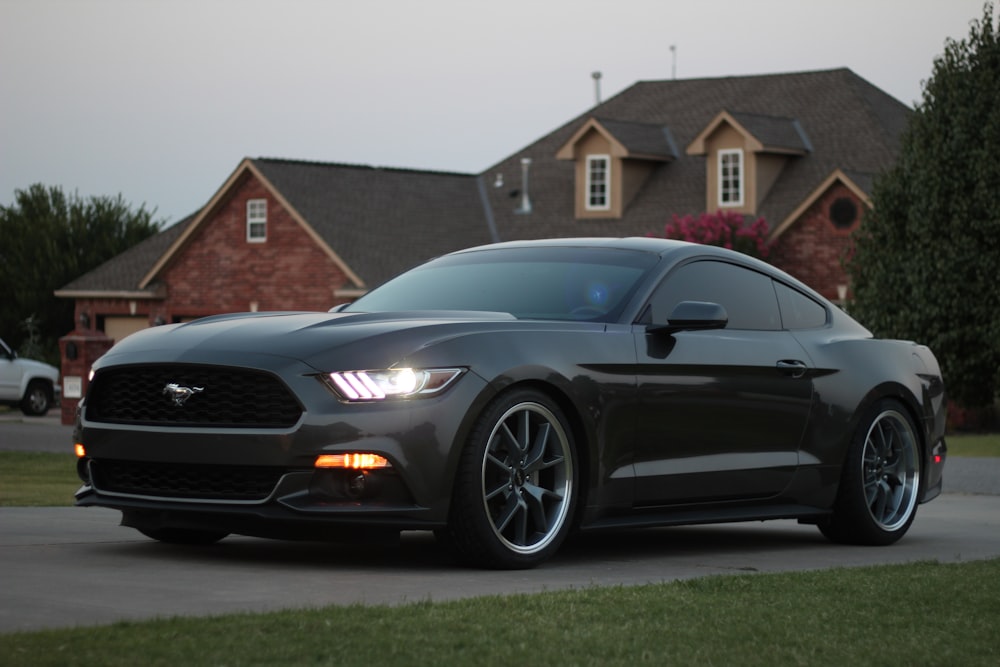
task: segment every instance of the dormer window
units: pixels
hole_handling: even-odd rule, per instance
[[[705,206],[708,211],[726,209],[755,215],[786,165],[812,152],[812,144],[797,119],[727,111],[723,110],[705,126],[685,150],[687,156],[705,156],[706,193]]]
[[[610,179],[610,155],[588,155],[587,159],[586,174],[586,210],[610,210],[610,193],[609,189]]]
[[[669,129],[659,125],[591,118],[584,123],[556,153],[556,159],[574,161],[574,215],[579,220],[608,220],[621,219],[625,210],[653,172],[678,158],[678,150]]]
[[[266,199],[252,199],[247,201],[247,217],[246,219],[247,241],[253,243],[261,243],[266,241],[267,235],[267,203]]]
[[[743,206],[744,202],[744,182],[743,151],[739,149],[731,149],[727,150],[720,150],[718,154],[718,189],[719,197],[718,206],[723,207]]]

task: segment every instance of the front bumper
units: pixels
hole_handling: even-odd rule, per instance
[[[300,420],[291,428],[201,428],[189,426],[119,424],[88,421],[85,409],[81,411],[76,434],[86,453],[78,462],[78,473],[84,484],[75,495],[77,506],[101,506],[123,511],[123,524],[141,528],[191,528],[266,537],[324,539],[365,527],[380,530],[432,529],[446,524],[458,443],[469,429],[468,419],[492,393],[474,373],[467,373],[442,395],[426,399],[358,404],[341,404],[314,375],[298,374],[285,382],[304,406]],[[319,455],[354,452],[376,453],[391,462],[389,468],[366,470],[316,468],[314,463]]]

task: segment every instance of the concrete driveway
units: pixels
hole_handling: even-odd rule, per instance
[[[206,615],[352,603],[387,604],[610,585],[630,585],[729,573],[786,571],[929,560],[952,562],[1000,557],[1000,459],[951,459],[946,468],[946,494],[920,508],[910,533],[896,545],[880,548],[833,545],[814,528],[789,521],[657,529],[582,535],[569,542],[552,561],[535,570],[508,573],[457,568],[427,533],[406,533],[399,547],[295,543],[233,537],[211,547],[181,547],[156,543],[118,524],[119,512],[96,508],[0,508],[0,632],[99,624],[177,615]],[[53,423],[0,421],[0,449],[33,447],[69,451],[70,428]]]

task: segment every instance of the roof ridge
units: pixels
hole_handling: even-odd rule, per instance
[[[593,117],[596,121],[604,123],[608,122],[638,126],[644,126],[658,129],[666,126],[660,123],[642,121],[624,120],[619,119],[608,116],[602,116],[594,115]]]
[[[849,72],[855,76],[858,76],[849,67],[837,67],[835,68],[780,72],[710,76],[687,78],[663,79],[645,79],[637,81],[631,87],[643,84],[650,84],[679,83],[734,80],[742,80],[758,78],[779,78],[793,76],[805,76],[829,74],[840,72]]]
[[[349,169],[392,172],[399,173],[416,173],[434,175],[457,176],[476,177],[477,173],[414,168],[363,164],[358,163],[336,162],[312,160],[268,157],[256,157],[249,160],[256,162],[326,168]]]
[[[735,117],[740,116],[745,117],[787,121],[798,121],[795,117],[787,115],[776,115],[760,113],[739,111],[738,110],[724,109],[726,111],[731,115]]]

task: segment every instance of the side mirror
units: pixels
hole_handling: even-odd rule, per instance
[[[718,329],[725,328],[728,322],[728,315],[724,307],[719,304],[706,302],[692,301],[684,301],[677,304],[669,316],[666,324],[653,324],[647,327],[647,331],[654,332],[674,333],[681,331],[688,331]]]

